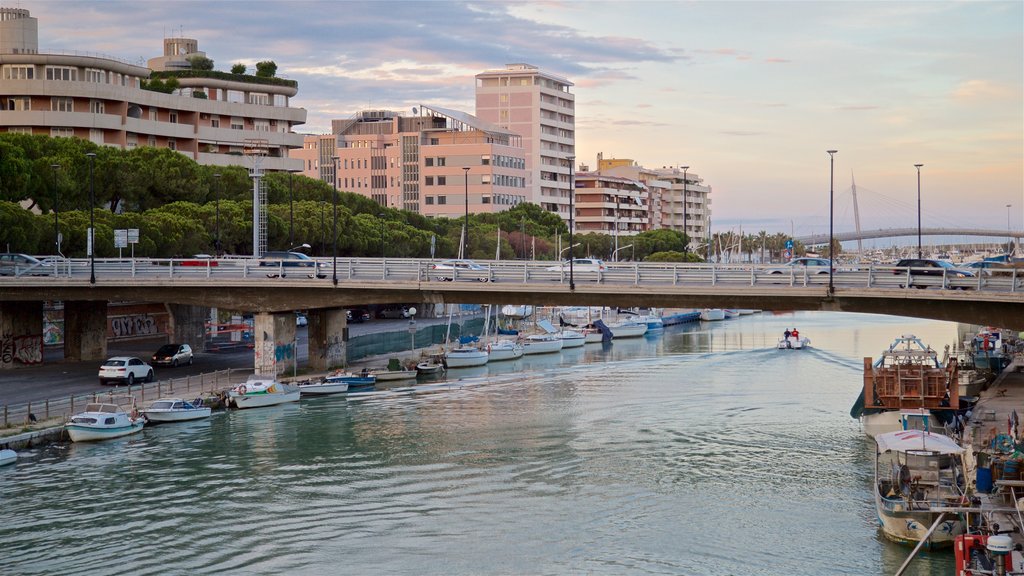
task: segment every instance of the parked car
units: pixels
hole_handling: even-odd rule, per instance
[[[961,267],[976,273],[981,270],[985,276],[1011,276],[1014,272],[1016,266],[1018,276],[1024,276],[1024,266],[1020,263],[1010,263],[1004,262],[983,260],[966,264]]]
[[[829,259],[824,258],[804,257],[795,258],[780,266],[766,269],[766,272],[770,274],[803,276],[804,272],[811,274],[828,274],[830,269],[831,263]]]
[[[176,367],[182,364],[192,365],[193,361],[193,352],[191,348],[188,344],[165,344],[158,349],[152,356],[151,360],[154,365],[163,365]]]
[[[474,280],[484,282],[488,282],[490,278],[488,270],[471,260],[465,259],[450,259],[443,260],[432,265],[432,276],[439,280],[451,281],[455,279],[464,280]]]
[[[574,258],[571,262],[571,268],[573,273],[602,272],[606,271],[606,266],[602,260],[593,258]],[[558,265],[548,267],[546,271],[556,271],[568,273],[570,270],[570,261],[567,260]]]
[[[896,268],[909,268],[912,286],[914,277],[929,277],[953,279],[960,279],[975,278],[976,274],[972,271],[957,267],[950,262],[944,260],[908,258],[897,261]],[[906,276],[907,270],[895,269],[893,274]],[[917,284],[917,288],[926,288],[928,284]],[[961,289],[967,289],[967,286],[960,286]]]
[[[154,375],[153,368],[137,357],[120,356],[108,358],[99,369],[98,377],[101,385],[111,382],[123,382],[129,386],[134,385],[136,381],[152,382]]]
[[[400,307],[387,307],[383,308],[377,312],[377,318],[382,319],[401,319],[409,317],[408,309],[405,305]]]
[[[266,277],[286,277],[290,268],[301,268],[300,272],[306,273],[311,278],[326,278],[324,270],[326,264],[318,262],[304,253],[285,251],[269,251],[264,254],[259,263],[260,267],[272,267],[277,268],[279,272],[268,272]]]
[[[296,313],[296,327],[304,327],[308,325],[308,320],[305,314],[300,313]]]
[[[346,318],[348,322],[355,323],[361,323],[370,320],[371,316],[367,310],[360,308],[346,310]]]
[[[20,276],[24,275],[35,276],[42,276],[51,275],[52,267],[52,263],[42,261],[32,256],[21,253],[0,253],[0,276]]]

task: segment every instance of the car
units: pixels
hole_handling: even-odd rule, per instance
[[[599,272],[604,272],[607,268],[602,260],[593,258],[574,258],[571,262],[567,260],[558,265],[552,266],[545,269],[548,271],[555,271],[569,273],[571,269],[574,275],[576,273]]]
[[[304,327],[308,325],[308,320],[305,314],[300,313],[296,313],[296,327]]]
[[[162,365],[176,367],[182,364],[192,365],[193,361],[193,352],[191,348],[188,344],[176,344],[172,343],[163,345],[152,355],[151,360],[154,365]]]
[[[432,276],[438,280],[451,281],[456,279],[463,280],[473,280],[487,283],[490,279],[488,270],[482,266],[468,259],[447,259],[436,263],[431,266]]]
[[[965,269],[975,272],[982,269],[984,276],[1013,276],[1015,267],[1017,269],[1017,276],[1024,276],[1024,270],[1020,263],[1011,263],[996,261],[983,260],[966,264],[962,266]]]
[[[279,269],[279,272],[268,272],[266,276],[271,278],[280,277],[287,277],[287,268],[299,268],[312,270],[307,275],[311,278],[326,278],[326,273],[323,271],[326,265],[315,260],[304,253],[288,251],[267,251],[260,260],[259,266],[264,267],[274,267]]]
[[[400,319],[409,318],[408,307],[404,306],[396,307],[387,307],[380,309],[377,313],[377,318],[382,319]]]
[[[944,260],[932,259],[907,258],[897,261],[893,274],[906,276],[908,272],[911,278],[911,285],[921,289],[926,288],[927,284],[913,284],[913,277],[931,277],[951,279],[962,279],[975,278],[976,274],[972,271],[963,268],[959,268],[950,262]],[[958,286],[962,289],[967,289],[967,286]]]
[[[42,261],[30,255],[19,253],[0,253],[0,276],[47,276],[51,274],[53,267],[50,262]]]
[[[369,312],[364,309],[358,308],[346,310],[346,318],[348,322],[355,323],[361,323],[371,319]]]
[[[781,266],[766,269],[767,274],[784,275],[790,275],[803,276],[804,273],[811,274],[828,274],[830,269],[831,261],[826,258],[801,257],[793,259]]]
[[[154,377],[153,367],[136,357],[118,356],[107,359],[100,368],[98,375],[100,384],[106,384],[110,382],[123,382],[129,386],[134,385],[136,381],[152,382]]]

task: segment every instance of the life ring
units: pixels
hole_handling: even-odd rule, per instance
[[[991,447],[1003,453],[1010,453],[1014,451],[1015,445],[1012,437],[1005,434],[999,434],[992,440]]]
[[[238,392],[243,395],[247,393],[247,389],[246,385],[243,384],[238,387]]]

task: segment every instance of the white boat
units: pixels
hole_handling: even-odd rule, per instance
[[[740,316],[740,313],[738,309],[723,309],[723,314],[724,312],[725,319],[731,319]]]
[[[528,317],[533,314],[534,309],[532,305],[506,305],[501,308],[501,313],[508,318],[513,319],[523,319]]]
[[[272,376],[252,375],[246,382],[228,391],[228,404],[240,409],[270,406],[285,403],[298,401],[301,395],[297,386],[287,385],[277,381]]]
[[[74,442],[94,441],[120,437],[140,432],[145,424],[145,420],[134,408],[134,399],[129,400],[89,403],[83,412],[74,415],[65,426],[70,438]]]
[[[2,449],[0,452],[0,466],[16,463],[15,462],[17,459],[17,454],[14,450],[6,449]]]
[[[589,344],[592,343],[600,343],[603,341],[604,337],[603,333],[598,329],[596,328],[584,328],[583,331],[585,338],[585,343]]]
[[[326,395],[344,393],[348,391],[349,387],[348,382],[340,381],[336,381],[330,382],[323,380],[324,381],[303,383],[298,384],[298,388],[301,396],[305,396]]]
[[[161,398],[151,403],[149,407],[142,410],[142,414],[148,422],[158,423],[196,420],[210,417],[212,412],[211,408],[204,405],[199,400],[191,402],[178,398]]]
[[[370,374],[374,376],[378,382],[390,381],[396,381],[414,378],[418,375],[416,370],[378,370],[376,371],[371,371]]]
[[[586,337],[584,333],[572,330],[564,330],[555,334],[562,340],[562,349],[580,347],[586,343]]]
[[[777,348],[780,349],[802,349],[810,346],[810,339],[806,337],[791,338],[782,338],[778,341]]]
[[[489,355],[487,351],[471,346],[461,346],[447,352],[445,358],[445,363],[448,368],[458,368],[473,367],[485,365],[488,361]]]
[[[554,334],[540,334],[528,336],[523,340],[524,355],[529,355],[559,352],[563,346],[563,340]]]
[[[726,317],[725,313],[723,309],[714,309],[706,308],[701,311],[700,316],[701,321],[720,321],[725,319]]]
[[[643,336],[648,331],[648,326],[646,322],[640,322],[632,320],[628,320],[620,323],[607,326],[611,331],[614,339],[618,339]]]
[[[524,355],[524,349],[523,345],[517,342],[509,340],[498,340],[488,345],[489,362],[512,360],[520,358]]]
[[[425,360],[420,362],[416,365],[417,375],[420,376],[437,376],[444,373],[446,368],[444,362],[444,354],[432,354]]]
[[[738,313],[742,316],[743,315],[751,315],[760,312],[760,310],[754,309],[738,309]]]
[[[941,513],[932,509],[960,506],[966,489],[965,475],[960,463],[960,455],[964,451],[952,438],[928,431],[910,429],[876,435],[875,484],[875,498],[878,520],[885,536],[899,543],[914,545],[922,541]],[[931,535],[925,545],[931,548],[951,546],[957,536],[964,533],[964,525],[957,516],[948,513]]]

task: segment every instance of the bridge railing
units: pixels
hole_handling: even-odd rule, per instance
[[[338,258],[334,268],[334,258],[318,258],[316,267],[294,266],[279,262],[272,263],[251,258],[187,259],[112,258],[108,259],[65,259],[0,278],[0,285],[25,279],[51,278],[62,281],[87,282],[93,272],[100,282],[130,279],[140,281],[252,280],[303,279],[316,283],[331,282],[335,276],[341,282],[398,281],[402,282],[469,281],[548,285],[570,283],[569,269],[550,261],[525,261],[515,260],[477,261],[478,269],[434,267],[440,260],[397,258]],[[769,264],[734,263],[730,264],[619,262],[606,262],[603,270],[574,269],[571,279],[577,285],[596,284],[646,286],[756,286],[776,288],[797,287],[827,287],[829,283],[828,269]],[[970,271],[975,275],[962,274],[955,270],[932,268],[906,268],[883,265],[837,266],[831,278],[836,288],[935,288],[1001,292],[1024,292],[1024,272],[1018,268]]]

